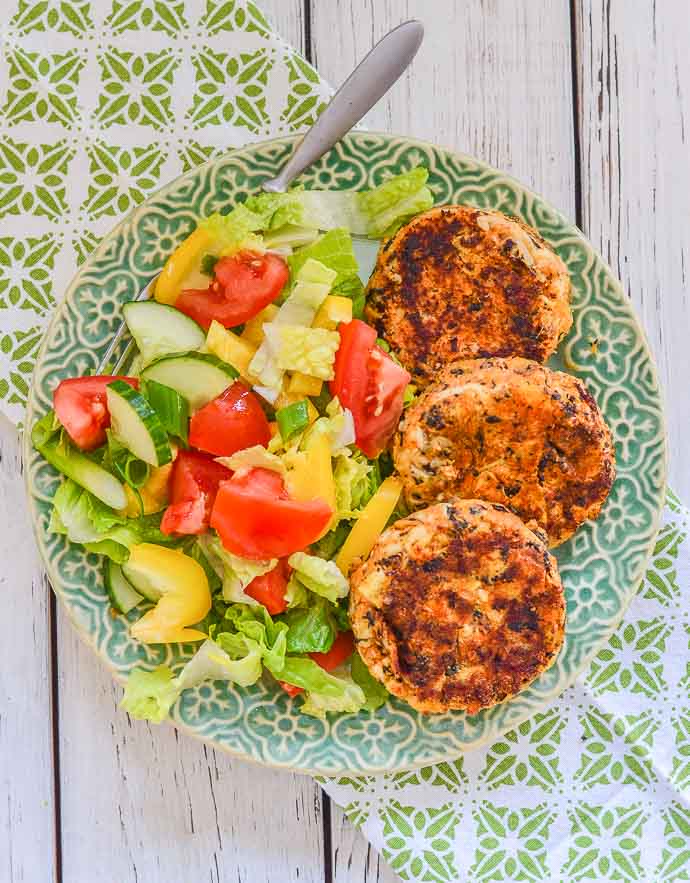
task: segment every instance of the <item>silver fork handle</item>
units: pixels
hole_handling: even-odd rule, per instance
[[[279,175],[263,183],[263,190],[271,192],[285,192],[292,181],[306,168],[322,156],[344,135],[351,130],[388,90],[408,67],[421,45],[424,32],[422,22],[415,20],[410,20],[394,28],[376,44],[350,75],[333,97],[324,111],[298,144]]]

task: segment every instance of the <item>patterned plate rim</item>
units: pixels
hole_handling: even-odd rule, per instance
[[[409,147],[418,147],[445,154],[463,163],[470,163],[502,179],[546,209],[604,268],[609,281],[620,297],[620,303],[636,330],[641,347],[651,370],[651,389],[658,403],[660,433],[664,440],[660,454],[660,489],[644,555],[630,578],[631,586],[618,612],[601,633],[599,639],[559,686],[559,696],[574,683],[620,624],[643,576],[653,551],[663,512],[668,464],[667,437],[663,397],[660,389],[656,364],[643,327],[620,282],[600,253],[595,249],[581,230],[546,200],[512,176],[468,154],[421,139],[366,129],[345,136],[340,143],[352,137],[369,136]],[[37,377],[54,330],[66,316],[69,304],[82,279],[108,247],[110,241],[122,231],[138,213],[144,211],[151,202],[183,179],[202,173],[230,156],[242,157],[266,148],[295,144],[302,136],[290,135],[251,143],[239,148],[234,148],[193,168],[162,185],[111,228],[73,277],[46,328],[36,357],[26,409],[22,448],[24,479],[34,534],[43,564],[54,592],[61,602],[69,620],[85,645],[96,654],[117,682],[124,684],[127,677],[115,667],[105,652],[98,648],[92,631],[82,627],[62,594],[61,581],[39,528],[39,514],[28,465],[34,453],[26,427],[33,425]],[[450,762],[498,737],[496,732],[488,732],[468,745],[417,760],[353,766],[323,767],[265,758],[225,744],[177,718],[165,721],[186,734],[232,756],[265,767],[327,777],[347,774],[383,774],[418,769],[444,762]],[[552,697],[547,695],[538,706],[526,707],[524,714],[516,715],[501,732],[512,730],[550,704]]]

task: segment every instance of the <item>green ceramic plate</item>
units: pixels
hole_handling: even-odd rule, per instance
[[[585,526],[557,552],[569,605],[566,641],[557,663],[526,691],[507,702],[472,717],[459,712],[424,717],[396,699],[375,713],[335,716],[324,722],[299,714],[299,703],[269,683],[239,690],[217,681],[186,692],[173,710],[174,722],[182,729],[236,755],[270,765],[321,773],[392,771],[453,759],[465,750],[497,737],[554,700],[573,680],[618,623],[641,578],[655,536],[665,484],[665,447],[662,411],[655,370],[644,336],[618,281],[583,236],[554,209],[512,179],[474,159],[409,139],[380,134],[356,133],[346,138],[301,178],[306,187],[361,189],[381,183],[386,177],[422,163],[428,167],[436,203],[462,202],[515,214],[537,228],[566,262],[573,281],[574,326],[554,362],[585,380],[601,406],[615,437],[619,475],[599,521]],[[49,328],[36,365],[27,416],[29,426],[51,406],[51,392],[61,379],[95,370],[121,319],[120,304],[133,298],[162,265],[174,246],[195,227],[196,220],[257,190],[267,177],[274,176],[289,154],[295,139],[280,139],[233,151],[180,177],[140,206],[102,242],[74,279]],[[121,679],[133,666],[153,667],[165,661],[178,669],[194,650],[192,645],[146,647],[130,638],[126,619],[111,617],[101,575],[101,560],[47,531],[51,499],[59,476],[30,448],[27,432],[26,455],[28,488],[39,545],[52,584],[78,631]]]

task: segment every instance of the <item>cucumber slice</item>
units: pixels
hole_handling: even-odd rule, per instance
[[[130,583],[134,590],[147,600],[156,603],[162,596],[160,589],[156,587],[155,582],[151,577],[144,569],[138,568],[129,560],[122,565],[122,573],[125,579]]]
[[[135,301],[124,304],[123,309],[125,321],[137,345],[145,365],[167,354],[197,349],[202,346],[205,340],[205,334],[202,328],[193,320],[172,306],[153,301]]]
[[[107,402],[111,420],[111,430],[116,439],[138,458],[153,466],[162,466],[172,460],[172,453],[167,434],[156,413],[141,393],[122,381],[117,380],[107,385]]]
[[[127,498],[123,484],[105,469],[80,452],[63,438],[64,432],[46,437],[37,424],[32,431],[32,442],[37,451],[57,470],[91,493],[105,504],[115,509],[123,509],[127,504]]]
[[[127,613],[138,605],[145,597],[136,591],[125,577],[120,566],[108,558],[105,568],[104,580],[111,605],[114,609],[123,614]]]
[[[239,377],[239,372],[231,365],[208,353],[188,352],[162,357],[147,367],[142,373],[142,378],[146,380],[154,380],[175,390],[188,401],[191,411],[196,411],[218,396]]]

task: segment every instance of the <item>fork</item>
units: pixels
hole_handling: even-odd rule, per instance
[[[277,176],[263,182],[262,189],[267,192],[284,193],[296,177],[336,144],[346,133],[350,131],[390,88],[408,67],[420,47],[424,33],[423,24],[417,20],[409,20],[391,30],[375,45],[344,82],[316,121],[299,142]],[[103,372],[115,353],[126,331],[126,324],[122,322],[101,361],[98,371]],[[117,374],[128,358],[132,348],[131,340],[112,367],[111,372]],[[137,295],[136,300],[148,299],[153,292],[157,275]]]

